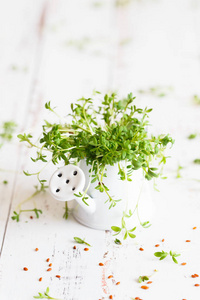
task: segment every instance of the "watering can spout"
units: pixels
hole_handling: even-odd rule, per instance
[[[67,165],[55,171],[50,180],[49,184],[49,188],[52,195],[56,200],[63,201],[68,201],[75,200],[88,214],[92,214],[94,213],[96,209],[96,205],[94,199],[90,197],[86,194],[83,191],[85,184],[85,175],[83,171],[78,167],[74,165]]]

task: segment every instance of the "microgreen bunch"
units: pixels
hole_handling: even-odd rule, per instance
[[[46,291],[43,293],[45,294],[43,294],[39,292],[38,295],[39,296],[33,296],[33,298],[38,299],[50,299],[55,300],[59,300],[61,299],[51,297],[49,294],[49,287],[47,287]]]
[[[155,252],[154,254],[157,258],[158,256],[160,260],[166,259],[165,258],[169,255],[171,256],[173,261],[177,264],[178,264],[178,260],[177,262],[176,257],[180,256],[182,254],[178,254],[175,252],[169,251],[171,252],[166,252],[162,250],[162,252]]]
[[[40,161],[44,163],[48,163],[46,152],[50,152],[52,164],[57,164],[62,160],[64,164],[77,163],[85,158],[87,164],[93,167],[89,170],[92,174],[91,178],[91,182],[97,182],[96,189],[103,193],[106,193],[110,204],[110,208],[114,207],[119,200],[110,196],[108,187],[102,182],[106,174],[106,166],[117,164],[119,170],[118,175],[121,180],[127,180],[131,181],[131,175],[133,171],[142,168],[146,179],[150,180],[159,176],[160,172],[159,166],[166,164],[166,158],[164,151],[169,143],[173,144],[173,140],[169,135],[149,136],[146,129],[149,124],[148,120],[148,116],[152,109],[144,108],[145,109],[137,108],[134,104],[135,98],[130,92],[125,99],[118,100],[116,93],[109,95],[107,93],[97,106],[93,98],[84,98],[78,99],[76,103],[71,105],[71,112],[67,115],[65,124],[57,123],[51,124],[47,120],[43,126],[42,137],[37,145],[33,143],[31,134],[19,134],[18,136],[21,142],[26,142],[32,147],[36,147],[36,158],[32,158],[33,162]],[[56,114],[55,110],[51,106],[50,102],[45,104],[45,108]],[[40,171],[32,174],[25,172],[25,175],[37,175],[40,182]],[[126,168],[121,165],[122,160],[126,162]],[[71,123],[68,122],[68,118],[72,119]],[[154,166],[156,159],[158,164]],[[81,200],[85,200],[83,196]]]

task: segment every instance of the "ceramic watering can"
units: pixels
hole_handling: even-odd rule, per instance
[[[121,226],[121,219],[124,211],[127,211],[136,209],[142,221],[150,221],[153,213],[153,207],[148,185],[143,175],[141,170],[134,171],[130,182],[125,180],[125,181],[120,180],[118,173],[118,165],[111,166],[107,166],[107,176],[103,180],[104,184],[109,188],[109,194],[116,200],[120,200],[115,206],[109,209],[110,205],[108,194],[107,196],[105,192],[102,193],[95,189],[98,183],[91,183],[87,191],[86,199],[87,205],[83,202],[81,197],[75,196],[80,193],[83,194],[90,181],[90,175],[89,171],[92,166],[87,166],[85,161],[80,161],[80,167],[73,165],[67,165],[56,170],[50,179],[49,188],[52,195],[56,200],[65,201],[75,200],[75,203],[73,211],[73,215],[77,221],[88,227],[101,230],[109,230],[113,226]],[[135,221],[138,218],[132,216],[129,223],[131,227],[132,217]]]

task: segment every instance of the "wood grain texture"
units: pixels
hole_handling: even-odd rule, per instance
[[[22,214],[19,224],[11,220],[12,212],[19,203],[31,195],[37,182],[36,178],[23,175],[22,170],[37,171],[42,168],[41,164],[34,165],[30,159],[36,152],[19,144],[16,138],[1,149],[0,167],[8,171],[0,173],[2,180],[8,179],[9,185],[0,184],[0,299],[13,300],[29,300],[50,286],[50,295],[65,300],[83,300],[108,299],[111,294],[115,300],[128,300],[135,297],[151,300],[184,299],[199,300],[199,290],[194,285],[199,279],[192,279],[191,274],[200,273],[200,254],[199,230],[200,226],[199,183],[199,166],[192,163],[193,159],[198,158],[200,151],[199,137],[191,141],[186,138],[191,133],[200,131],[200,106],[194,104],[192,98],[195,93],[199,94],[200,64],[200,33],[199,28],[200,4],[196,1],[182,0],[171,1],[162,0],[124,1],[124,5],[116,5],[116,1],[86,1],[74,0],[26,1],[20,0],[15,4],[12,0],[0,5],[0,38],[2,46],[0,50],[0,66],[1,122],[10,119],[17,121],[19,132],[31,132],[36,140],[40,133],[44,118],[56,122],[56,118],[43,108],[46,101],[50,101],[62,116],[68,114],[70,102],[82,96],[90,96],[94,88],[103,92],[116,90],[123,96],[133,90],[141,107],[149,106],[154,108],[150,120],[154,126],[152,133],[169,132],[177,140],[173,148],[169,152],[170,158],[166,167],[167,181],[158,181],[159,192],[152,192],[156,210],[152,226],[147,230],[137,225],[136,240],[123,241],[123,245],[116,245],[111,231],[98,231],[87,228],[77,223],[70,214],[68,221],[63,219],[63,203],[56,201],[47,193],[39,195],[22,206],[27,209],[37,206],[42,209],[43,213],[38,220],[30,213]],[[174,264],[169,256],[162,263],[152,254],[156,251],[173,251],[181,252],[178,265]],[[150,276],[152,283],[147,290],[142,290],[137,278],[142,275]],[[84,252],[84,245],[76,244],[77,249],[73,249],[75,235],[85,239],[93,246]],[[165,97],[159,97],[148,89],[157,86],[167,91]],[[42,178],[49,179],[56,166],[49,165],[42,173]],[[182,178],[176,179],[178,164],[184,167],[181,171]],[[48,272],[47,257],[51,260],[53,270]],[[143,89],[144,93],[139,93],[138,89]],[[24,266],[28,268],[27,272],[23,271]],[[187,261],[185,267],[180,264]],[[185,243],[188,238],[192,243]]]

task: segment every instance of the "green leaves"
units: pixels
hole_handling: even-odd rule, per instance
[[[139,276],[138,281],[140,283],[144,282],[149,280],[149,277],[145,276]]]
[[[46,291],[43,293],[45,294],[43,294],[39,292],[38,295],[39,296],[33,296],[33,298],[38,299],[50,299],[55,300],[59,300],[61,299],[51,297],[49,294],[49,287],[47,287]]]
[[[195,164],[200,164],[200,158],[198,158],[193,161]]]
[[[14,214],[11,218],[13,219],[11,220],[16,220],[18,223],[19,221],[20,212],[19,214],[15,211],[12,213]]]
[[[84,242],[86,241],[78,237],[74,237],[74,239],[77,243],[82,244],[84,244],[88,246],[92,246],[86,242]]]
[[[15,210],[13,213],[13,216],[11,218],[12,220],[16,220],[16,222],[19,222],[21,213],[28,212],[34,212],[36,216],[36,218],[39,218],[40,215],[38,214],[42,214],[42,210],[40,209],[35,208],[33,209],[22,210],[20,209],[18,214]]]
[[[169,253],[162,250],[162,252],[156,252],[153,254],[161,260],[165,259],[169,254],[171,256],[173,261],[177,264],[178,262],[176,259],[176,257],[180,256],[182,254],[178,254],[175,252],[170,251]]]
[[[115,244],[120,245],[122,244],[120,240],[116,238],[115,241],[114,239]]]
[[[127,239],[128,235],[130,238],[134,238],[137,236],[132,232],[136,230],[136,227],[133,228],[128,230],[126,226],[126,222],[125,220],[126,218],[130,218],[133,214],[133,213],[130,209],[128,215],[124,210],[123,215],[121,223],[121,227],[116,226],[112,226],[111,229],[115,232],[114,236],[119,234],[119,233],[123,232],[124,236],[123,238],[124,240]]]
[[[162,260],[166,258],[167,257],[169,253],[168,252],[164,252],[162,249],[162,252],[155,252],[154,254],[157,258],[158,256],[160,260]]]
[[[15,122],[13,121],[7,121],[3,123],[0,129],[0,139],[3,141],[9,141],[13,138],[13,134],[17,126]]]

